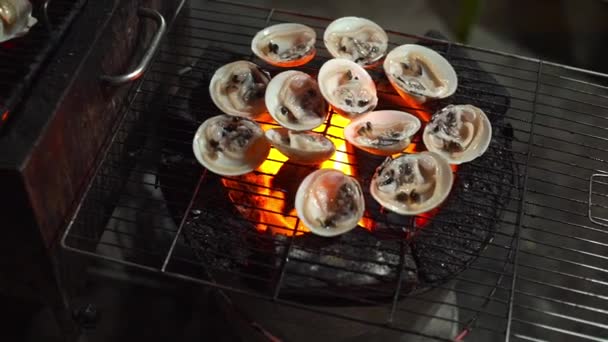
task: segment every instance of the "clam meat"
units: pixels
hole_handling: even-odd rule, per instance
[[[253,63],[246,61],[237,61],[225,65],[219,68],[214,74],[210,83],[209,90],[211,98],[216,106],[225,113],[231,115],[249,118],[254,118],[267,111],[264,101],[264,96],[266,87],[270,80],[269,74]]]
[[[355,146],[372,154],[387,156],[401,152],[410,144],[412,138],[420,128],[421,124],[418,118],[406,112],[391,110],[385,110],[370,112],[354,119],[347,125],[344,131],[345,139]]]
[[[324,63],[319,72],[318,79],[320,89],[323,96],[332,106],[336,111],[347,116],[356,116],[371,111],[376,107],[378,100],[375,84],[370,75],[359,65],[351,61],[344,59],[333,59]]]
[[[32,3],[28,0],[0,0],[0,42],[3,42],[24,35],[29,32],[30,28],[36,24],[37,22],[36,18],[32,17]]]
[[[482,155],[487,149],[490,143],[492,135],[492,127],[490,121],[482,110],[472,105],[449,105],[433,115],[431,121],[426,127],[423,134],[423,141],[428,150],[438,153],[445,158],[452,164],[459,164],[470,161]]]
[[[377,168],[370,185],[370,191],[375,200],[387,209],[402,215],[414,215],[429,211],[441,204],[447,198],[453,183],[452,169],[444,158],[432,152],[422,152],[418,154],[404,154],[394,159],[387,158],[384,163]]]
[[[325,31],[324,36],[324,42],[329,52],[333,57],[340,58],[344,58],[355,62],[363,66],[371,66],[377,63],[386,53],[388,45],[388,37],[385,31],[375,23],[367,19],[358,17],[343,17],[332,22]]]
[[[437,99],[444,98],[453,94],[457,87],[457,76],[455,71],[446,59],[436,52],[430,49],[419,45],[411,44],[407,44],[398,47],[391,51],[387,56],[384,62],[384,70],[390,82],[400,95],[406,98],[413,98],[419,102],[424,102],[429,99]]]
[[[321,125],[324,121],[328,113],[327,106],[320,92],[317,82],[310,76],[303,72],[291,70],[280,73],[271,80],[266,89],[265,97],[266,105],[270,114],[278,123],[287,128],[294,130],[309,130]]]
[[[299,132],[290,130],[283,128],[270,129],[265,132],[267,139],[283,154],[288,157],[291,162],[302,164],[317,164],[330,158],[335,151],[335,146],[333,142],[320,133],[310,132]]]
[[[207,169],[217,174],[228,176],[245,174],[257,168],[268,157],[270,146],[265,136],[264,132],[258,124],[248,119],[226,115],[219,115],[210,118],[203,122],[196,132],[193,142],[193,151],[198,161]]]
[[[357,180],[337,170],[329,169],[320,169],[307,176],[298,188],[295,204],[297,214],[304,224],[308,228],[315,234],[323,236],[335,236],[346,232],[356,227],[364,212],[365,206],[362,190]]]
[[[293,67],[305,64],[314,58],[316,51],[315,45],[316,41],[316,32],[311,28],[302,24],[292,23],[284,23],[271,26],[260,31],[255,35],[252,41],[251,46],[252,51],[260,58],[270,64],[281,67]]]

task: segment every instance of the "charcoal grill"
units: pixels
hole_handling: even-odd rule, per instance
[[[45,0],[34,3],[34,16],[41,19],[25,36],[3,43],[0,49],[0,70],[2,70],[2,80],[0,80],[0,130],[8,120],[16,107],[30,88],[36,76],[48,58],[58,46],[59,42],[80,10],[85,5],[86,0]]]
[[[210,286],[226,293],[237,293],[406,334],[440,340],[603,340],[607,338],[608,282],[605,265],[607,213],[606,150],[600,145],[607,140],[608,75],[446,41],[433,34],[424,37],[389,31],[391,46],[415,42],[435,49],[453,64],[459,76],[459,89],[453,98],[422,108],[404,103],[383,81],[382,72],[372,70],[385,108],[399,108],[421,115],[450,103],[471,103],[483,109],[492,121],[494,136],[488,154],[455,170],[456,182],[449,198],[436,213],[406,218],[386,213],[368,199],[368,218],[377,223],[371,232],[361,228],[334,240],[299,234],[297,217],[279,210],[288,223],[276,228],[288,234],[271,234],[274,223],[256,221],[246,210],[263,210],[250,200],[230,202],[228,192],[253,192],[252,196],[267,196],[268,192],[232,177],[228,183],[197,166],[190,149],[195,128],[207,117],[218,113],[206,95],[206,83],[217,66],[240,58],[263,64],[250,53],[249,41],[257,31],[271,24],[296,21],[315,28],[319,37],[330,20],[277,10],[213,1],[204,8],[193,8],[168,32],[168,39],[187,41],[171,48],[162,46],[145,77],[132,88],[128,109],[123,112],[88,186],[63,237],[62,246],[70,251]],[[457,317],[433,316],[456,326],[456,334],[442,335],[435,331],[411,328],[410,319],[429,315],[424,309],[430,306],[457,308]],[[282,174],[256,173],[257,177],[271,177],[269,188],[285,195],[280,199],[287,203],[296,177],[310,171],[287,162],[281,167],[289,181],[281,181]],[[353,166],[364,187],[379,160],[345,146],[340,154],[353,157]],[[317,41],[318,57],[300,70],[314,74],[328,57],[321,41]],[[328,304],[375,307],[380,313],[371,316],[352,310],[332,310]],[[441,296],[425,296],[423,292],[453,290],[458,302],[443,301]],[[332,113],[324,128],[326,135],[341,129]],[[340,164],[346,160],[338,154],[333,159]],[[177,67],[177,72],[167,72],[167,66]]]

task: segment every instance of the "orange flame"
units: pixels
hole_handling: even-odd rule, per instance
[[[266,161],[262,163],[256,171],[242,176],[222,178],[222,182],[226,189],[231,200],[244,218],[253,223],[258,231],[274,234],[293,235],[301,235],[310,231],[298,218],[296,211],[288,196],[294,195],[297,188],[286,190],[274,186],[273,180],[285,165],[288,158],[273,147]],[[332,111],[326,123],[318,127],[313,131],[323,133],[336,145],[336,151],[332,157],[321,164],[319,168],[340,170],[347,175],[355,175],[353,147],[345,140],[343,130],[350,120]],[[418,117],[424,125],[430,121],[431,117],[429,110],[412,99],[399,98],[399,105],[405,110]],[[433,210],[415,217],[414,222],[417,229],[424,228],[441,209],[437,208]],[[402,153],[416,153],[425,150],[424,144],[415,141]],[[359,226],[372,231],[376,223],[370,217],[363,217],[359,222]],[[267,123],[261,123],[262,128],[266,130],[277,126]],[[452,171],[457,172],[457,166],[452,165]],[[305,167],[298,167],[303,170],[308,171]]]
[[[273,179],[279,172],[284,165],[288,158],[273,147],[266,161],[259,166],[256,172],[236,177],[223,178],[222,182],[228,191],[228,195],[243,217],[254,224],[257,230],[261,232],[269,232],[273,234],[300,235],[309,231],[298,219],[294,207],[285,213],[286,208],[289,204],[286,191],[273,186]],[[336,145],[336,151],[332,157],[319,166],[324,169],[330,168],[342,171],[345,175],[354,175],[352,146],[347,143],[343,135],[343,128],[348,124],[349,120],[332,112],[327,122],[313,131],[324,133]],[[358,224],[370,230],[373,224],[370,219],[364,218]],[[276,127],[265,122],[260,125],[265,130]]]

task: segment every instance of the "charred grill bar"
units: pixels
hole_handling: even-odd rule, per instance
[[[603,259],[606,229],[587,219],[606,217],[606,184],[596,177],[589,191],[590,175],[608,170],[604,148],[608,91],[601,84],[607,76],[531,59],[450,43],[440,39],[389,32],[391,47],[410,42],[424,44],[446,57],[457,71],[460,83],[455,96],[421,107],[402,101],[379,70],[371,70],[384,109],[404,109],[428,122],[428,114],[448,104],[472,104],[484,110],[493,125],[493,139],[487,154],[454,170],[455,184],[446,202],[435,211],[408,218],[382,210],[367,194],[370,177],[381,159],[339,143],[344,125],[337,114],[331,112],[322,132],[335,141],[339,152],[331,162],[350,171],[362,182],[367,206],[363,227],[331,240],[304,233],[293,211],[292,199],[298,184],[312,169],[269,157],[273,166],[245,177],[218,177],[201,169],[192,156],[191,143],[195,130],[207,117],[219,114],[208,95],[208,81],[218,66],[243,58],[265,65],[250,53],[250,40],[257,31],[269,25],[284,22],[299,22],[314,28],[320,37],[329,20],[246,6],[212,2],[207,8],[193,9],[169,31],[167,42],[180,39],[176,47],[163,46],[145,77],[133,90],[128,109],[124,111],[62,242],[71,251],[279,303],[415,335],[445,340],[461,339],[469,335],[482,340],[512,339],[602,338],[608,331],[602,323],[608,310],[606,268]],[[424,309],[433,305],[458,308],[458,317],[431,316],[455,325],[458,332],[450,337],[411,327],[410,320],[430,315]],[[329,54],[318,41],[316,59],[298,69],[314,76]],[[374,316],[351,310],[331,310],[330,305],[357,305],[383,309]],[[443,302],[425,294],[444,290],[456,292],[458,303]],[[143,225],[137,218],[143,215],[153,218]],[[418,149],[422,144],[418,135],[413,142]],[[279,68],[267,67],[274,76]],[[277,126],[269,121],[265,127]]]

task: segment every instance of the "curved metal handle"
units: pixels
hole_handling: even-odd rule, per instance
[[[141,77],[148,67],[155,53],[159,47],[161,39],[163,38],[167,27],[164,17],[156,10],[147,8],[141,8],[137,11],[139,16],[150,18],[155,20],[158,24],[158,28],[147,50],[138,66],[132,71],[126,74],[113,76],[107,75],[102,75],[100,79],[113,85],[118,85],[134,81]]]

